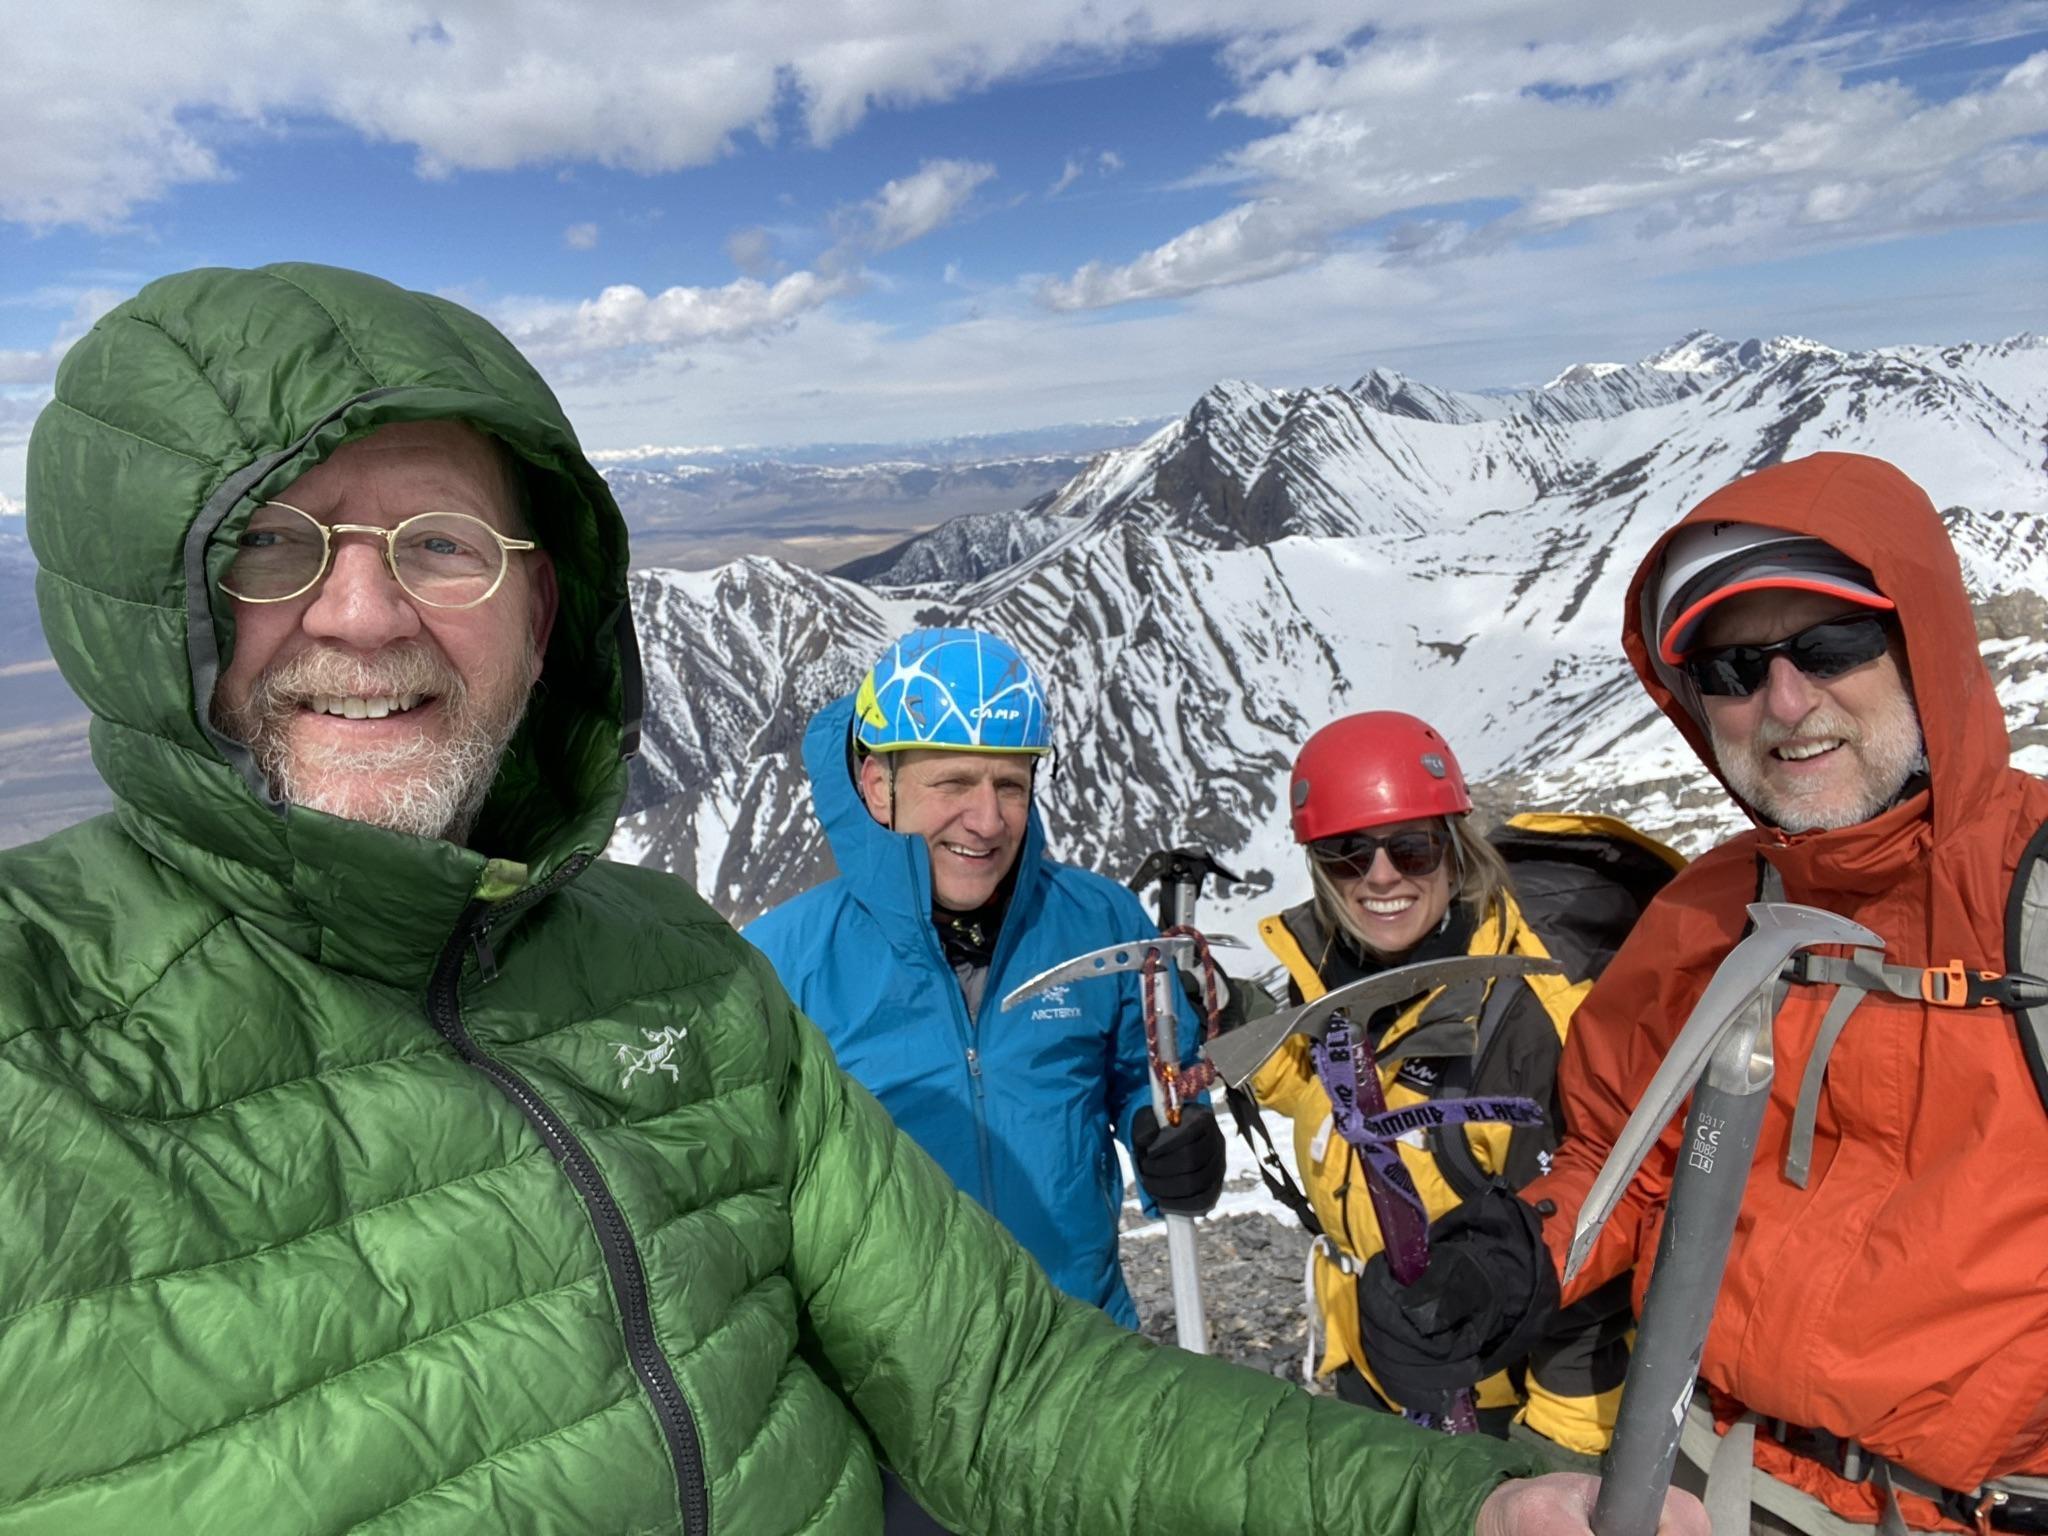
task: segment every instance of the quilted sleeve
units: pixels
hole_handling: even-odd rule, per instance
[[[954,1529],[1047,1536],[1107,1530],[1169,1530],[1179,1536],[1373,1532],[1377,1536],[1470,1536],[1479,1504],[1504,1477],[1541,1470],[1526,1453],[1498,1442],[1433,1436],[1238,1367],[1154,1345],[1054,1291],[1032,1260],[893,1126],[872,1096],[838,1071],[821,1036],[803,1020],[784,1104],[791,1149],[792,1274],[802,1311],[804,1350],[865,1423],[885,1459],[936,1515]]]

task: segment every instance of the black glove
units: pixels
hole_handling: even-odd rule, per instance
[[[1383,1251],[1368,1260],[1357,1286],[1362,1340],[1370,1369],[1396,1402],[1426,1409],[1523,1359],[1550,1328],[1559,1308],[1559,1286],[1538,1212],[1503,1187],[1489,1187],[1432,1223],[1429,1235],[1430,1263],[1421,1277],[1405,1289],[1395,1281]]]
[[[1220,1196],[1226,1173],[1226,1140],[1210,1108],[1197,1104],[1184,1105],[1178,1126],[1161,1127],[1151,1107],[1138,1110],[1132,1132],[1134,1159],[1141,1184],[1154,1203],[1165,1213],[1193,1216],[1208,1213]]]

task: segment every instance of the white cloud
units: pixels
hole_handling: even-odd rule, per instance
[[[550,0],[440,0],[429,15],[407,0],[276,0],[241,8],[225,26],[218,7],[143,0],[75,0],[22,8],[7,21],[9,111],[0,118],[0,217],[34,226],[113,226],[175,186],[230,177],[249,135],[288,136],[303,119],[334,120],[373,140],[410,146],[423,174],[585,162],[652,173],[706,164],[749,138],[772,139],[781,110],[794,105],[814,143],[829,143],[878,108],[947,100],[1059,60],[1116,58],[1132,48],[1238,38],[1245,30],[1237,0],[1184,0],[1168,9],[1140,0],[1061,0],[995,9],[961,0],[610,0],[597,15]],[[1288,47],[1335,43],[1358,19],[1325,18],[1320,0],[1268,0],[1259,36],[1296,38]]]
[[[1097,308],[1138,299],[1178,297],[1212,287],[1258,279],[1308,264],[1321,254],[1325,232],[1317,213],[1275,200],[1241,204],[1213,220],[1186,231],[1127,265],[1111,267],[1094,261],[1083,266],[1069,280],[1048,282],[1040,292],[1045,302],[1055,309]]]
[[[608,354],[693,349],[707,343],[745,341],[786,331],[798,318],[838,298],[884,282],[861,266],[861,255],[898,249],[942,226],[965,206],[976,188],[995,174],[992,165],[934,159],[835,216],[843,235],[812,264],[767,283],[761,276],[774,266],[775,235],[760,226],[737,230],[726,240],[727,253],[746,274],[722,286],[673,286],[653,295],[633,283],[609,286],[592,299],[569,302],[539,298],[510,299],[483,306],[535,360],[579,373],[618,371]],[[946,282],[957,280],[957,266],[948,265]]]
[[[925,162],[914,174],[888,182],[859,211],[863,224],[855,239],[872,251],[888,251],[910,243],[951,221],[966,204],[976,189],[995,175],[995,167],[986,163],[937,158]]]
[[[792,272],[769,284],[753,274],[772,266],[774,236],[758,226],[737,231],[727,239],[727,253],[748,274],[720,287],[676,285],[652,295],[632,283],[606,287],[596,298],[570,303],[540,299],[510,300],[495,306],[495,316],[514,340],[537,359],[575,368],[605,368],[605,353],[691,348],[703,343],[745,340],[785,330],[799,317],[876,280],[858,264],[862,252],[889,252],[924,236],[954,217],[995,168],[978,162],[933,159],[908,176],[886,182],[874,196],[839,214],[844,236],[821,255],[813,268]]]
[[[1084,152],[1066,157],[1061,173],[1044,193],[1047,199],[1055,198],[1092,170],[1098,174],[1109,177],[1124,168],[1123,158],[1115,150],[1105,150],[1096,153]]]
[[[1440,259],[1469,240],[1498,243],[1570,229],[1584,240],[1651,246],[1678,262],[1742,260],[1978,222],[2045,216],[2034,162],[2048,124],[2048,52],[1939,102],[1895,81],[1847,73],[1908,51],[2048,25],[2040,0],[1914,25],[1912,32],[1825,33],[1833,8],[1782,0],[1738,0],[1715,9],[1591,0],[1500,8],[1480,0],[1454,1],[1404,19],[1393,15],[1364,42],[1284,59],[1244,75],[1231,109],[1283,125],[1229,153],[1189,184],[1245,187],[1247,199],[1120,264],[1094,259],[1041,289],[1054,308],[1082,308],[1185,295],[1315,263],[1346,242],[1384,242],[1389,260]],[[1447,241],[1443,211],[1491,204],[1456,216],[1462,239]],[[1412,224],[1389,237],[1367,227],[1394,218]]]
[[[567,247],[577,250],[591,250],[597,248],[600,233],[598,225],[589,221],[570,225],[563,231],[563,241]]]
[[[706,341],[730,341],[774,331],[854,285],[851,276],[829,278],[803,270],[770,285],[746,276],[717,288],[674,286],[652,295],[631,283],[607,287],[594,299],[572,304],[533,302],[505,305],[499,316],[509,335],[538,361],[554,361],[625,349],[678,347]]]

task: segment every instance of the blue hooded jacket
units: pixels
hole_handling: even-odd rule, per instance
[[[1138,1320],[1117,1259],[1123,1184],[1111,1130],[1128,1142],[1134,1113],[1150,1101],[1140,979],[1133,973],[1087,981],[1001,1012],[1001,998],[1030,977],[1090,949],[1157,936],[1157,927],[1129,889],[1048,856],[1038,808],[1031,809],[1012,894],[994,952],[978,1020],[972,1020],[933,923],[929,851],[922,837],[892,833],[871,818],[849,770],[850,695],[820,709],[807,729],[803,750],[815,804],[841,874],[764,914],[743,931],[770,959],[797,1005],[828,1035],[843,1068],[875,1094],[900,1126],[1032,1253],[1058,1287],[1132,1328]],[[1176,1030],[1184,1046],[1197,1038],[1191,1014],[1175,988]]]

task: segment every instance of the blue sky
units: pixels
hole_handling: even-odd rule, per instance
[[[267,0],[262,8],[80,0],[36,7],[10,24],[13,100],[0,125],[0,512],[19,504],[23,443],[64,348],[97,315],[159,273],[297,258],[356,266],[470,302],[530,348],[593,447],[906,439],[1181,410],[1218,377],[1322,385],[1388,365],[1442,386],[1537,383],[1571,362],[1638,358],[1697,325],[1734,335],[1798,332],[1843,347],[1995,338],[2048,324],[2048,0],[1910,5],[1688,0],[1265,0],[1255,24],[1240,0],[1040,0],[1008,8],[914,0],[617,0],[572,8],[533,0]]]

